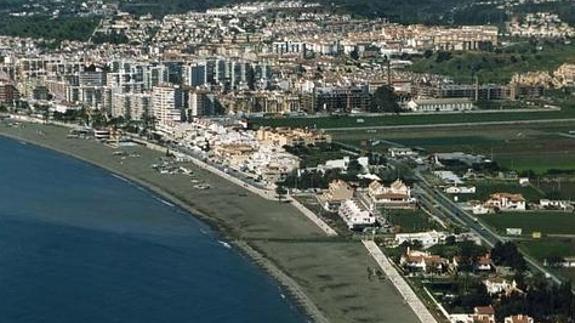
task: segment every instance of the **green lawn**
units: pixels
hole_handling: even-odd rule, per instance
[[[523,234],[530,234],[533,232],[541,232],[545,234],[575,234],[575,214],[555,211],[541,211],[533,212],[529,211],[527,212],[507,212],[507,213],[483,215],[479,217],[484,221],[494,227],[500,232],[505,233],[505,228],[523,228]]]

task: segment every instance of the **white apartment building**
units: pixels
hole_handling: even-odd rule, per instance
[[[159,86],[154,86],[152,92],[152,100],[153,114],[156,119],[156,122],[161,125],[169,125],[183,121],[183,94],[180,88],[176,86],[166,85]]]
[[[376,218],[362,203],[357,200],[353,199],[349,199],[341,204],[338,211],[339,216],[344,220],[347,225],[349,229],[353,230],[375,225],[376,223]]]

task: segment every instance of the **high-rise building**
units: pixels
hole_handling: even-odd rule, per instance
[[[194,87],[199,86],[205,85],[208,81],[207,65],[206,62],[197,62],[184,66],[183,71],[184,75],[183,79],[185,85]]]
[[[154,86],[152,92],[152,100],[153,114],[158,124],[165,125],[183,121],[184,121],[184,117],[183,113],[184,107],[184,93],[179,86],[171,85],[161,85],[157,86]]]
[[[215,113],[215,101],[216,99],[214,95],[206,91],[191,91],[188,96],[188,117],[196,117],[214,115]]]

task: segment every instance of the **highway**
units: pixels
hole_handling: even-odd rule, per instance
[[[480,221],[476,220],[476,217],[464,210],[441,191],[430,185],[420,173],[415,173],[420,181],[415,189],[415,193],[422,204],[433,212],[441,214],[455,223],[467,228],[472,232],[476,234],[485,242],[492,247],[498,242],[504,242],[510,240],[503,237]],[[527,262],[533,269],[542,273],[551,279],[556,283],[560,284],[563,281],[544,267],[541,264],[519,249]]]

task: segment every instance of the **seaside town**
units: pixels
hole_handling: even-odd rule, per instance
[[[322,239],[362,244],[371,264],[358,275],[370,284],[386,281],[420,322],[575,322],[575,299],[570,281],[575,278],[575,55],[575,25],[548,9],[523,13],[523,1],[475,2],[470,9],[489,6],[511,14],[501,23],[438,24],[400,23],[386,17],[366,18],[337,10],[322,2],[294,1],[248,2],[159,16],[124,11],[118,3],[92,0],[77,5],[32,1],[9,12],[11,19],[50,15],[54,20],[69,15],[99,19],[84,39],[56,39],[9,35],[0,36],[0,133],[34,142],[57,132],[54,142],[62,147],[94,143],[105,148],[112,166],[130,169],[136,163],[161,181],[182,180],[192,197],[218,194],[220,185],[203,172],[225,179],[226,184],[286,208],[295,208],[308,225],[322,231]],[[311,294],[311,302],[319,301],[315,321],[361,321],[353,316],[332,317],[322,297]],[[306,290],[306,279],[287,271]],[[146,150],[156,151],[161,157],[146,159]],[[527,1],[535,5],[563,1]]]

